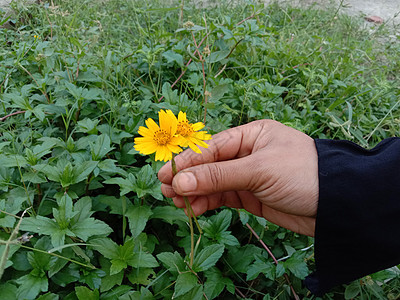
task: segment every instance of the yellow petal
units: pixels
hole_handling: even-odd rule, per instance
[[[172,152],[168,151],[167,151],[164,158],[164,161],[168,161],[172,159]]]
[[[151,136],[155,133],[153,132],[149,129],[143,126],[140,126],[138,130],[138,133],[143,136]]]
[[[172,111],[167,112],[169,111],[160,110],[159,113],[160,128],[164,130],[172,135],[174,135],[176,131],[177,124],[177,120],[175,116],[172,112]]]
[[[201,153],[201,151],[194,143],[190,142],[189,141],[189,146],[193,151],[197,153]]]
[[[153,142],[154,144],[154,139],[151,137],[138,137],[134,139],[134,142],[137,143],[149,142]]]
[[[170,144],[167,144],[167,148],[170,149],[168,150],[174,153],[179,153],[183,150],[178,146]]]
[[[161,160],[159,161],[164,160],[164,153],[162,145],[161,147],[158,147],[156,151],[155,159],[156,161]]]
[[[184,137],[180,136],[176,136],[172,137],[169,143],[169,144],[174,145],[182,145],[186,143],[186,139]]]
[[[203,140],[196,139],[194,142],[191,138],[191,141],[200,146],[204,148],[208,148],[209,145],[202,141]]]
[[[185,122],[187,120],[186,115],[186,113],[181,111],[180,111],[178,115],[178,122]]]
[[[151,131],[155,132],[159,130],[159,126],[157,125],[153,119],[149,118],[145,121],[145,122],[147,126]]]
[[[195,131],[197,131],[203,128],[204,128],[205,125],[201,122],[196,122],[198,123],[192,124],[192,129]]]

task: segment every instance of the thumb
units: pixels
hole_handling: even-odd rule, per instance
[[[204,164],[188,168],[181,171],[173,177],[172,186],[176,193],[183,196],[206,195],[222,192],[231,191],[239,191],[248,190],[254,183],[255,166],[254,162],[248,156],[246,157],[227,161]]]

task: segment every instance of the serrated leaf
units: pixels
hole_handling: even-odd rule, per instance
[[[112,178],[106,180],[102,183],[109,184],[116,184],[120,186],[120,196],[122,196],[130,192],[134,191],[136,184],[136,179],[134,175],[129,173],[126,179],[120,177]]]
[[[356,297],[360,292],[361,288],[360,289],[360,285],[358,281],[354,281],[346,287],[345,291],[344,296],[346,300],[348,299],[352,299]]]
[[[38,300],[59,300],[59,295],[57,295],[53,293],[46,293],[46,294],[41,296],[36,299]]]
[[[218,269],[214,267],[215,268],[211,268],[205,272],[205,275],[207,279],[204,285],[204,291],[207,296],[208,299],[213,299],[220,295],[220,294],[226,286],[230,287],[233,283],[230,278],[224,277],[223,278],[222,272]]]
[[[176,297],[173,299],[180,300],[188,300],[186,299],[195,300],[202,300],[203,298],[203,289],[202,285],[198,284],[196,284],[196,286],[187,293],[183,295]]]
[[[209,63],[215,63],[220,61],[226,58],[230,52],[229,48],[228,50],[224,50],[212,52],[208,58],[205,60]]]
[[[90,143],[90,146],[92,158],[93,161],[99,161],[109,152],[114,149],[114,148],[110,146],[111,142],[110,137],[106,134],[102,134],[100,135],[99,135],[94,143]]]
[[[164,252],[157,255],[158,260],[160,260],[164,266],[168,268],[170,272],[175,273],[182,272],[185,270],[186,266],[184,260],[179,253],[175,251],[174,253],[168,252]]]
[[[127,176],[127,172],[121,168],[120,168],[116,166],[116,161],[111,159],[106,159],[99,162],[97,167],[103,171],[108,173],[113,174],[111,175],[118,174],[123,176]]]
[[[75,287],[75,291],[76,295],[79,300],[98,300],[99,298],[99,293],[97,289],[93,291],[88,288],[84,286],[77,286],[79,287]]]
[[[271,262],[265,262],[257,258],[256,262],[251,265],[248,269],[246,274],[247,274],[246,280],[252,280],[256,278],[257,278],[260,273],[264,274],[268,279],[274,280],[275,278],[275,265]]]
[[[195,287],[196,287],[197,282],[197,278],[193,273],[189,272],[187,272],[179,274],[176,280],[174,291],[174,298],[185,294]]]
[[[74,175],[76,175],[74,182],[73,181],[74,184],[82,181],[86,179],[91,172],[95,169],[98,163],[97,161],[86,161],[82,163],[75,166],[75,170]]]
[[[129,258],[128,264],[131,266],[135,268],[153,268],[158,266],[158,263],[154,257],[154,256],[149,253],[148,253],[141,251],[140,252],[136,252],[130,260]]]
[[[187,217],[183,210],[177,208],[173,206],[158,206],[152,209],[153,214],[149,218],[154,218],[161,219],[166,222],[172,225],[173,224],[177,221],[181,221],[185,222],[187,221]]]
[[[88,218],[92,215],[91,208],[92,210],[92,201],[90,197],[84,197],[80,199],[73,205],[75,214],[72,221],[73,224],[80,222]]]
[[[152,278],[156,278],[156,274],[152,268],[141,268],[139,269],[133,269],[131,273],[128,276],[129,281],[133,284],[137,284],[146,285],[150,284],[152,282]]]
[[[111,262],[110,271],[110,275],[114,275],[117,274],[123,270],[123,269],[127,268],[127,264],[124,260],[118,259],[112,259]]]
[[[109,259],[115,259],[119,257],[118,249],[118,245],[110,239],[108,238],[98,238],[90,240],[90,243],[93,248],[98,251],[104,256]]]
[[[222,84],[214,87],[211,91],[211,96],[209,100],[210,101],[217,101],[223,97],[225,93],[227,93],[229,89],[229,85],[227,84]]]
[[[143,230],[144,229],[149,218],[152,214],[151,208],[148,206],[142,206],[137,205],[130,207],[126,213],[126,217],[128,218],[129,223],[129,227],[133,237],[136,238]]]
[[[184,63],[183,62],[183,56],[180,54],[175,52],[175,51],[170,50],[163,52],[162,56],[167,59],[168,63],[175,62],[181,67],[183,67]]]
[[[216,263],[222,255],[224,251],[224,246],[219,244],[214,244],[209,246],[208,246],[201,250],[199,254],[195,257],[193,265],[193,270],[195,270],[195,272],[199,272],[204,271],[215,265]]]
[[[75,224],[71,226],[71,231],[78,237],[85,241],[90,237],[93,236],[99,235],[106,236],[112,232],[113,231],[107,224],[102,221],[92,218],[88,218]]]
[[[2,294],[1,294],[4,299],[17,299],[17,287],[14,285],[9,283],[5,283],[0,285],[0,289]]]
[[[285,271],[285,270],[284,266],[280,263],[278,263],[277,267],[276,265],[276,270],[275,274],[276,278],[277,278],[284,275]]]
[[[39,277],[29,274],[18,278],[16,282],[20,285],[17,291],[17,299],[35,299],[37,295],[41,292],[47,292],[48,290],[48,280],[46,276],[42,277]]]
[[[297,277],[302,280],[308,275],[309,271],[306,263],[303,258],[305,256],[299,252],[294,253],[289,259],[282,263],[286,270],[287,268],[291,273]]]

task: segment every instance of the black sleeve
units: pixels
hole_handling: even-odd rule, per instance
[[[391,267],[400,263],[400,138],[390,138],[383,141],[371,150],[367,150],[351,142],[345,141],[323,140],[315,140],[318,154],[319,182],[319,201],[316,221],[315,242],[315,257],[316,271],[305,279],[305,283],[309,290],[316,295],[322,295],[335,286],[346,283],[377,271]]]

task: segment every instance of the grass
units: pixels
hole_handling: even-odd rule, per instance
[[[149,117],[156,118],[159,108],[186,111],[192,121],[205,121],[207,129],[212,133],[262,118],[271,118],[303,131],[314,138],[348,139],[370,149],[382,139],[400,134],[399,84],[400,42],[388,36],[397,29],[383,25],[365,29],[360,20],[337,13],[337,6],[324,11],[280,6],[276,3],[266,7],[257,2],[247,1],[237,6],[227,2],[199,9],[190,1],[84,1],[70,0],[45,2],[28,6],[17,1],[13,5],[14,12],[8,21],[4,13],[0,14],[0,40],[0,227],[2,262],[7,263],[0,286],[10,298],[92,299],[135,299],[139,296],[160,299],[189,299],[206,298],[230,299],[232,294],[253,299],[288,299],[292,296],[286,277],[297,294],[304,299],[314,299],[301,284],[301,279],[313,270],[312,239],[292,233],[248,214],[227,209],[208,212],[198,219],[204,231],[192,269],[187,267],[190,248],[190,237],[183,212],[175,209],[170,200],[162,198],[155,174],[161,164],[137,154],[131,147],[139,126]],[[399,297],[397,269],[377,273],[346,286],[339,287],[323,298],[328,299],[379,299]],[[280,262],[276,267],[245,224],[253,229]],[[21,248],[13,233],[19,226],[20,233],[31,232]],[[31,206],[20,225],[16,222],[22,212]],[[58,225],[42,231],[47,221]],[[194,22],[195,26],[184,30],[186,21]],[[86,224],[87,230],[78,231],[79,224]],[[45,255],[52,248],[56,255]],[[146,258],[140,261],[135,254]]]

